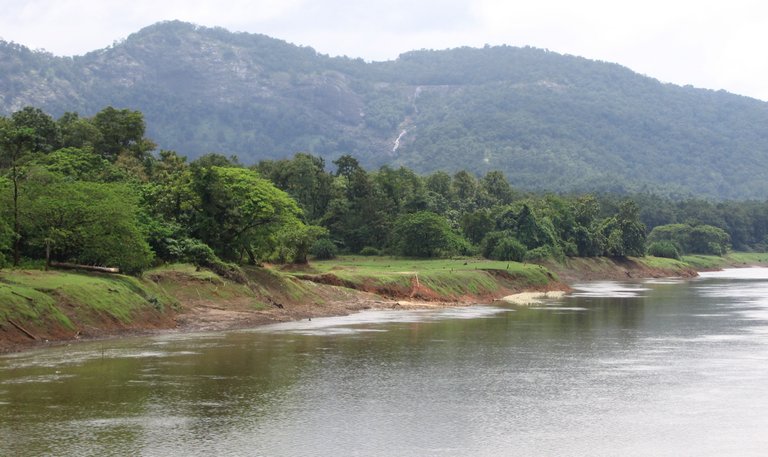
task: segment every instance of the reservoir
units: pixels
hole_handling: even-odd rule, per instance
[[[166,334],[152,337],[82,343],[0,356],[0,455],[167,456],[764,456],[768,451],[768,269],[748,268],[703,274],[697,278],[575,284],[571,294],[524,307],[497,303],[469,307],[410,311],[369,311],[350,316],[272,325],[251,330],[203,334]]]

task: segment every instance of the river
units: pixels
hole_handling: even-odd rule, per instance
[[[752,268],[702,274],[700,278],[576,284],[571,294],[530,307],[491,305],[424,311],[371,311],[344,317],[281,324],[244,331],[203,334],[168,334],[156,337],[84,343],[0,357],[0,455],[170,456],[768,456],[768,269]]]

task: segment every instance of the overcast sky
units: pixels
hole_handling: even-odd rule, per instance
[[[107,46],[157,21],[178,19],[206,26],[220,26],[233,31],[260,33],[301,45],[310,46],[324,54],[361,57],[367,60],[389,60],[408,50],[506,44],[516,46],[531,46],[621,64],[635,71],[667,82],[728,91],[768,101],[768,3],[761,0],[698,1],[654,0],[635,1],[599,0],[216,0],[0,0],[0,38],[36,49],[44,49],[58,55],[78,55]]]

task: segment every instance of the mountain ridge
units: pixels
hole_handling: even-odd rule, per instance
[[[478,173],[501,169],[516,187],[542,191],[653,191],[674,195],[694,194],[715,198],[768,198],[768,186],[761,177],[768,169],[768,103],[726,92],[665,84],[619,65],[527,47],[496,46],[409,51],[390,61],[374,62],[326,55],[260,34],[238,33],[173,21],[153,24],[106,48],[73,57],[59,57],[6,42],[0,43],[0,102],[4,115],[28,105],[39,106],[56,117],[70,110],[89,116],[109,105],[140,110],[146,117],[148,135],[164,149],[172,149],[193,158],[210,151],[237,155],[246,163],[289,156],[297,152],[308,152],[330,160],[343,154],[353,154],[367,167],[406,165],[420,172],[469,170]]]

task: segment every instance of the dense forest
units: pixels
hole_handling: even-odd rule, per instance
[[[237,264],[268,262],[306,262],[309,255],[326,259],[340,252],[375,255],[383,253],[419,257],[479,255],[494,259],[524,261],[581,256],[643,256],[646,252],[671,258],[690,253],[722,254],[730,248],[765,251],[768,231],[768,201],[714,202],[699,199],[675,201],[650,194],[635,194],[631,198],[609,194],[535,194],[515,189],[498,169],[478,176],[466,170],[451,174],[441,171],[421,176],[409,168],[384,166],[368,172],[352,155],[340,156],[329,168],[322,157],[300,152],[289,159],[265,160],[246,168],[236,157],[209,153],[190,162],[183,155],[167,150],[156,151],[156,144],[145,136],[146,126],[142,112],[106,107],[90,118],[69,112],[56,119],[38,108],[27,107],[0,119],[0,262],[39,265],[44,259],[116,267],[135,274],[157,263],[185,261],[229,275],[237,275]]]
[[[182,151],[192,160],[212,152],[238,155],[248,166],[262,160],[282,160],[301,150],[330,164],[345,155],[353,155],[366,170],[404,166],[421,175],[443,170],[452,175],[463,170],[478,177],[499,170],[516,189],[541,192],[655,193],[680,200],[696,196],[724,200],[768,197],[768,130],[768,103],[731,94],[665,84],[620,66],[536,49],[505,46],[412,51],[388,62],[365,62],[359,59],[334,58],[266,36],[200,27],[178,21],[152,25],[105,49],[70,58],[30,50],[19,44],[0,42],[0,114],[8,116],[26,106],[37,106],[58,118],[71,110],[93,118],[104,106],[119,106],[142,112],[147,121],[147,132],[162,149]]]

